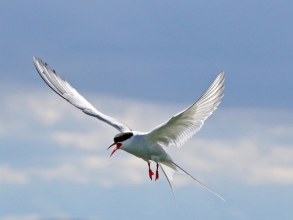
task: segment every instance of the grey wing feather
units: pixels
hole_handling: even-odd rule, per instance
[[[152,141],[155,141],[165,146],[169,146],[174,145],[178,147],[182,146],[182,145],[198,131],[199,131],[203,124],[206,119],[210,116],[220,103],[223,96],[224,84],[224,72],[221,72],[214,81],[205,93],[191,106],[175,115],[170,119],[166,122],[158,126],[151,131],[147,134],[147,138]]]
[[[36,68],[38,72],[42,78],[52,90],[53,90],[59,95],[73,105],[81,110],[86,114],[95,117],[104,122],[112,126],[121,132],[130,131],[132,130],[125,125],[121,123],[115,119],[108,116],[98,111],[82,96],[64,79],[59,76],[56,72],[49,67],[47,63],[42,63],[44,62],[40,59],[34,56],[33,60]]]

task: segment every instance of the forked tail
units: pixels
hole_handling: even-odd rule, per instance
[[[159,163],[161,168],[167,179],[172,190],[174,196],[175,198],[174,188],[173,190],[172,181],[172,176],[174,172],[177,172],[165,164]],[[170,161],[178,170],[176,171],[181,171],[189,176],[204,187],[218,197],[222,200],[225,201],[222,197],[207,186],[192,176],[176,164],[172,161]]]
[[[175,171],[169,167],[159,162],[159,164],[164,174],[165,175],[170,186],[174,196],[175,198],[175,194],[172,184],[173,177],[172,179],[173,174]]]

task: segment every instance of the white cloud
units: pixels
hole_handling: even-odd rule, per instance
[[[0,184],[24,184],[28,182],[28,178],[26,174],[18,170],[14,169],[9,166],[5,165],[0,165]]]
[[[97,148],[97,144],[99,143],[101,133],[97,131],[92,131],[94,132],[79,133],[81,132],[56,132],[52,135],[52,139],[54,139],[59,145],[63,146],[67,146],[80,148],[86,150],[93,150]]]
[[[43,219],[37,214],[27,214],[25,215],[11,215],[0,217],[1,220],[38,220]]]
[[[26,171],[32,178],[35,176],[41,178],[46,181],[63,180],[83,184],[96,184],[101,185],[105,187],[111,187],[119,183],[119,185],[127,184],[127,185],[131,184],[132,185],[142,184],[145,180],[147,175],[147,163],[137,158],[129,156],[125,157],[117,156],[113,158],[98,156],[87,155],[82,157],[73,159],[66,162],[53,167],[47,168],[38,168],[30,169]]]
[[[45,218],[40,216],[39,214],[31,213],[32,214],[16,215],[9,215],[1,217],[0,216],[0,220],[34,220],[51,219],[49,218]],[[72,219],[69,215],[65,214],[60,214],[55,217],[54,218],[54,219],[63,220],[68,220]],[[96,218],[92,220],[99,220]]]
[[[82,183],[86,183],[87,181],[83,176],[81,172],[79,172],[79,167],[76,166],[72,164],[61,164],[60,166],[56,167],[45,168],[41,168],[30,170],[29,174],[33,174],[43,178],[44,179],[48,181],[50,181],[58,179],[62,179],[71,181],[76,182]]]
[[[60,120],[62,116],[66,113],[65,105],[60,105],[57,99],[52,96],[45,94],[37,94],[33,95],[30,95],[24,98],[25,101],[26,99],[26,103],[30,110],[32,115],[34,116],[36,120],[40,121],[47,125],[51,125],[55,124],[58,120]]]
[[[223,141],[219,140],[215,141],[203,140],[192,140],[190,145],[194,145],[180,154],[180,159],[183,161],[187,161],[186,164],[190,170],[194,170],[194,173],[198,173],[209,179],[214,177],[220,181],[223,179],[235,179],[246,182],[248,184],[293,184],[293,164],[292,160],[293,156],[293,147],[278,145],[279,146],[269,147],[264,153],[260,147],[262,143],[257,140],[244,140],[230,141]]]
[[[45,181],[53,181],[57,179],[63,179],[83,184],[94,183],[109,187],[116,184],[118,178],[120,184],[143,184],[148,180],[146,163],[140,159],[128,154],[116,153],[111,159],[105,150],[111,143],[113,136],[118,132],[109,126],[91,117],[87,116],[67,103],[52,92],[24,94],[20,97],[11,94],[10,102],[6,101],[2,107],[7,112],[13,112],[13,115],[0,114],[0,124],[4,134],[11,134],[16,139],[26,135],[38,134],[38,140],[46,141],[69,150],[65,158],[54,158],[54,164],[49,167],[38,168],[25,166],[18,171],[7,168],[0,170],[0,182],[9,177],[11,181],[26,182],[29,178],[40,177]],[[237,180],[250,184],[293,184],[293,164],[291,160],[293,156],[293,150],[291,146],[293,142],[292,134],[293,128],[291,121],[293,113],[289,111],[258,109],[223,109],[219,108],[208,120],[202,131],[179,149],[169,149],[175,161],[198,179],[208,183],[212,181],[225,182],[229,179]],[[150,130],[187,106],[161,104],[103,96],[96,98],[89,96],[92,103],[97,109],[118,119],[135,129],[145,131]],[[178,175],[174,178],[176,185],[183,185],[193,183],[190,179]],[[82,153],[72,155],[71,149],[76,149]],[[25,108],[19,109],[15,103],[21,103]]]
[[[93,156],[87,156],[83,157],[80,164],[83,169],[91,172],[95,172],[101,175],[97,175],[92,181],[100,183],[104,183],[100,181],[104,179],[107,180],[104,185],[109,186],[116,185],[118,181],[120,185],[121,184],[139,184],[144,183],[147,178],[144,177],[148,175],[147,170],[147,163],[138,158],[132,156],[128,156],[124,157],[121,155],[115,155],[111,158],[107,157]],[[115,181],[112,181],[114,177]]]

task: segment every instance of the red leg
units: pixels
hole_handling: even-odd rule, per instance
[[[156,179],[155,180],[159,179],[159,174],[158,170],[159,164],[157,162],[156,166],[157,170],[156,168]]]
[[[149,172],[149,176],[152,181],[152,177],[154,174],[150,167],[150,162],[148,162]]]

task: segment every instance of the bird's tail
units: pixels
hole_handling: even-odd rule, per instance
[[[174,172],[177,172],[171,168],[170,167],[159,162],[159,164],[163,172],[166,177],[166,179],[167,179],[173,193],[173,194],[175,198],[175,194],[174,189],[172,185],[173,176]]]
[[[222,197],[207,186],[192,176],[180,167],[175,163],[172,161],[171,161],[167,164],[169,165],[165,164],[159,163],[161,168],[163,171],[168,181],[174,195],[175,196],[174,190],[171,182],[172,182],[173,179],[172,178],[174,172],[179,171],[180,173],[180,171],[188,175],[189,176],[201,185],[218,197],[222,200],[225,201]],[[170,163],[172,164],[169,164]]]

